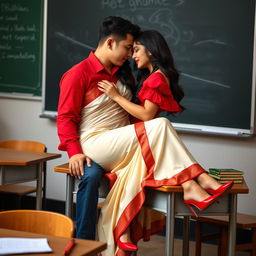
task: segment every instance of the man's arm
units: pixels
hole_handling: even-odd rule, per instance
[[[60,82],[60,93],[58,107],[57,126],[58,134],[60,141],[59,150],[67,151],[69,158],[70,156],[69,167],[72,175],[77,177],[81,177],[84,171],[83,166],[84,161],[86,161],[88,166],[91,166],[91,161],[88,157],[84,155],[80,144],[78,131],[81,118],[81,110],[83,106],[84,87],[84,82],[81,77],[73,72],[69,71],[64,74]]]

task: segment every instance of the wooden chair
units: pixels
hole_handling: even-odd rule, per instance
[[[196,256],[201,256],[201,246],[202,242],[209,240],[213,240],[218,239],[219,243],[218,244],[218,256],[226,256],[228,250],[227,246],[228,236],[228,228],[229,220],[228,216],[201,216],[192,218],[196,220],[196,239],[195,237],[196,243]],[[237,229],[251,229],[251,242],[243,244],[236,244],[236,251],[249,250],[251,256],[256,256],[256,216],[238,213],[237,214]],[[206,223],[214,226],[218,227],[220,232],[212,234],[204,235],[202,233],[202,225]]]
[[[62,214],[57,213],[48,211],[32,210],[11,210],[9,211],[4,211],[0,212],[0,228],[3,228],[35,233],[56,236],[62,237],[69,238],[73,237],[74,231],[74,224],[72,219]]]
[[[41,143],[41,142],[25,140],[8,140],[4,141],[0,141],[0,147],[3,148],[12,149],[22,151],[26,151],[38,153],[42,153],[47,151],[45,144]],[[21,196],[32,193],[36,192],[36,186],[32,186],[17,184],[7,184],[5,185],[1,185],[0,188],[0,192],[3,193],[7,193],[14,194],[18,196],[18,208],[20,208],[21,200]],[[44,163],[43,174],[43,205],[45,209],[46,199],[46,162]]]

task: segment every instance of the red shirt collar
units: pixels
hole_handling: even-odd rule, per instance
[[[95,55],[94,52],[95,51],[91,51],[88,58],[97,73],[98,73],[103,70],[108,73],[108,72],[105,68],[104,66]],[[117,66],[115,66],[112,68],[111,75],[114,75],[117,71],[120,68]]]

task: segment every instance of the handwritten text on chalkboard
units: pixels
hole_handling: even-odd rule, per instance
[[[41,86],[40,82],[41,64],[41,36],[42,32],[41,25],[41,15],[37,15],[42,12],[40,2],[29,0],[19,1],[13,0],[11,1],[5,0],[0,2],[0,63],[1,67],[0,72],[0,86],[1,92],[17,92],[35,94],[40,94],[39,90]]]
[[[21,25],[20,21],[20,17],[29,13],[31,11],[26,7],[21,5],[2,3],[1,6],[0,18],[1,22],[0,29],[1,33],[0,44],[1,54],[0,58],[3,60],[18,59],[26,59],[35,62],[36,58],[36,54],[32,51],[27,51],[26,46],[31,42],[35,41],[36,37],[35,33],[38,28],[33,24],[27,24]]]

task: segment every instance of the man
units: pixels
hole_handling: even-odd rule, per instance
[[[135,36],[139,33],[139,27],[126,20],[119,17],[110,16],[104,19],[99,30],[99,41],[95,52],[91,52],[88,58],[74,66],[63,75],[60,84],[60,93],[58,109],[57,125],[60,142],[59,149],[67,152],[70,158],[69,165],[71,175],[81,179],[78,189],[76,215],[77,229],[76,238],[95,239],[95,232],[97,212],[98,189],[104,170],[83,153],[79,139],[79,125],[81,121],[81,110],[94,99],[102,93],[98,88],[98,81],[107,80],[116,83],[119,79],[125,84],[132,85],[132,78],[129,67],[127,65],[127,59],[132,56],[133,41]]]

